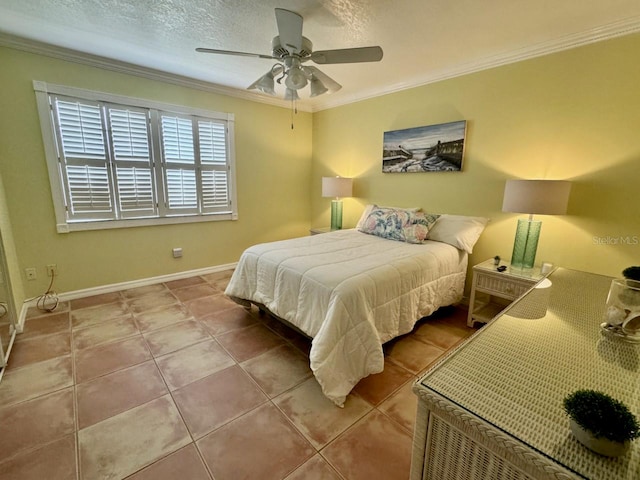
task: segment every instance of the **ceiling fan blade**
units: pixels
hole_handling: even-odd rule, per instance
[[[311,60],[318,64],[358,63],[363,62],[376,62],[381,60],[383,56],[382,48],[378,46],[372,47],[365,47],[342,49],[318,51],[313,52],[310,57]]]
[[[279,8],[275,8],[276,19],[281,45],[285,47],[290,53],[299,53],[302,47],[302,33],[303,17],[296,13],[291,11]]]
[[[274,57],[270,55],[258,54],[252,53],[224,50],[212,49],[199,47],[201,48],[196,48],[197,52],[205,53],[209,53],[229,55],[251,57],[269,59],[274,59]]]
[[[330,92],[333,93],[341,89],[343,87],[330,77],[317,68],[312,66],[304,66],[303,69],[306,73],[314,75],[318,79],[319,79]]]

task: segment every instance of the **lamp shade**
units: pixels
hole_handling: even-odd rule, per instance
[[[566,213],[567,209],[571,186],[571,182],[560,180],[507,180],[505,187],[502,211],[506,212],[536,214],[553,215],[561,215]]]
[[[274,95],[276,94],[274,87],[274,77],[271,71],[261,77],[248,87],[249,90],[253,89],[257,89],[267,94]]]
[[[334,177],[322,177],[322,197],[348,197],[352,196],[352,178]]]

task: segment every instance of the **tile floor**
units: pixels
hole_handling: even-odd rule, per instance
[[[465,324],[465,309],[450,306],[419,322],[412,333],[385,345],[385,371],[360,381],[341,410],[324,397],[308,366],[309,340],[266,315],[237,306],[222,294],[230,275],[228,271],[74,300],[61,304],[54,313],[43,314],[35,309],[28,310],[25,332],[18,336],[0,391],[0,479],[150,479],[221,480],[408,479],[416,399],[410,387],[417,377],[446,351],[473,333]]]

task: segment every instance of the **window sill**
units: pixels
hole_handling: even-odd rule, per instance
[[[128,228],[149,226],[179,224],[219,221],[234,221],[238,219],[237,213],[221,213],[217,214],[168,217],[139,219],[113,220],[101,221],[79,222],[72,222],[64,224],[58,224],[56,227],[58,233],[68,233],[78,231],[97,230],[101,230],[121,228]]]

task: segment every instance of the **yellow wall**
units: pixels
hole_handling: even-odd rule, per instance
[[[18,320],[17,316],[23,300],[25,297],[20,276],[20,271],[18,259],[16,252],[12,226],[9,221],[9,216],[5,192],[1,174],[0,175],[0,250],[4,251],[8,271],[0,273],[0,282],[5,282],[10,287],[0,286],[0,302],[7,303],[10,301],[4,295],[10,292],[15,308],[16,306],[17,311],[13,312],[16,316],[14,320]],[[3,317],[3,322],[7,319]]]
[[[22,280],[17,289],[22,298],[40,293],[48,286],[44,266],[56,262],[60,272],[55,288],[63,292],[234,262],[244,248],[254,243],[307,234],[309,225],[320,226],[329,224],[329,200],[320,197],[322,175],[355,176],[355,198],[345,200],[345,226],[353,226],[366,203],[418,206],[432,212],[489,216],[492,220],[471,257],[472,264],[498,254],[506,258],[510,256],[517,215],[500,212],[506,178],[570,179],[574,181],[568,216],[545,217],[537,260],[615,276],[626,266],[640,263],[640,245],[610,244],[615,240],[640,238],[640,204],[636,190],[640,172],[640,62],[640,35],[632,35],[315,113],[298,113],[294,132],[290,130],[289,110],[95,68],[0,47],[0,170],[15,248],[13,263]],[[57,234],[32,83],[34,79],[53,83],[226,112],[235,113],[239,218],[238,222],[216,222]],[[463,172],[456,173],[381,174],[382,132],[463,119],[468,122]],[[24,281],[25,267],[37,267],[39,278],[34,282]],[[183,247],[184,257],[178,260],[171,258],[172,247]]]
[[[313,119],[312,226],[329,224],[329,201],[320,195],[320,177],[328,175],[354,176],[354,198],[345,200],[344,227],[354,226],[365,203],[422,207],[428,212],[486,216],[492,220],[476,247],[470,262],[476,263],[497,255],[510,258],[518,215],[501,212],[504,183],[507,178],[569,179],[574,181],[567,216],[539,216],[543,224],[537,259],[567,267],[616,276],[627,266],[640,264],[640,244],[611,244],[616,238],[640,242],[640,204],[638,193],[640,172],[640,35],[632,35],[412,89],[316,113]],[[461,120],[468,121],[463,172],[381,174],[382,134],[387,131]]]
[[[6,192],[7,203],[24,289],[27,297],[42,293],[49,284],[44,265],[56,263],[60,272],[54,287],[58,293],[235,262],[244,248],[255,243],[308,234],[310,211],[311,130],[312,118],[310,113],[298,113],[292,132],[289,110],[127,75],[6,48],[0,48],[0,171]],[[88,89],[235,114],[237,184],[239,220],[80,232],[57,234],[32,80]],[[27,267],[37,267],[37,281],[26,281],[23,269]],[[180,259],[172,259],[172,247],[183,247],[184,256]]]

